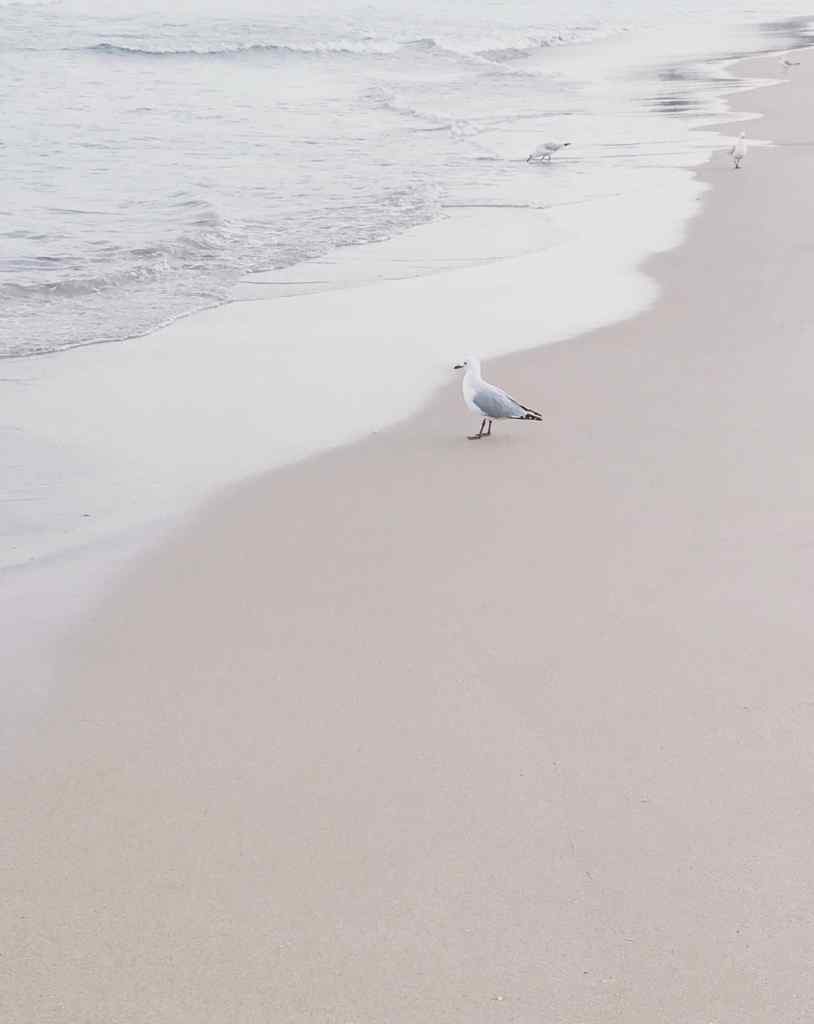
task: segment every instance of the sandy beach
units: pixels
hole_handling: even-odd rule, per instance
[[[803,1024],[814,1007],[814,846],[811,603],[814,596],[814,351],[811,346],[814,60],[807,50],[784,84],[743,95],[734,107],[765,116],[748,124],[749,136],[774,143],[752,148],[740,172],[720,153],[698,175],[711,186],[682,246],[651,259],[643,269],[662,289],[650,310],[566,342],[485,363],[484,374],[544,414],[543,423],[497,424],[492,439],[474,444],[456,375],[419,415],[376,435],[234,487],[135,563],[78,626],[47,648],[51,685],[48,705],[18,739],[13,766],[3,776],[0,1016],[11,1024],[317,1024],[655,1024]],[[774,56],[750,64],[753,73],[780,77]],[[421,280],[404,301],[421,302]]]

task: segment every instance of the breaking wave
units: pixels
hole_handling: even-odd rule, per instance
[[[425,37],[406,40],[340,39],[297,44],[274,41],[215,47],[171,47],[131,46],[110,42],[101,42],[83,49],[113,56],[164,58],[187,57],[194,58],[227,57],[267,53],[284,55],[321,56],[343,55],[354,56],[387,56],[404,52],[434,53],[469,58],[481,58],[486,61],[501,64],[524,59],[542,49],[585,42],[601,34],[597,27],[580,27],[541,36],[531,36],[523,39],[499,40],[479,39],[471,42]]]

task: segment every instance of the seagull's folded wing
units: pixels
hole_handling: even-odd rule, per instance
[[[509,418],[522,418],[524,411],[522,406],[504,392],[497,388],[489,386],[473,395],[473,402],[483,414],[486,417],[494,419]]]

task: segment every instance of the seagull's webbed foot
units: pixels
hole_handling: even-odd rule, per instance
[[[484,434],[484,429],[486,425],[486,419],[484,419],[481,424],[480,429],[478,433],[474,435],[468,435],[468,439],[473,440],[481,439],[484,436],[489,436]]]

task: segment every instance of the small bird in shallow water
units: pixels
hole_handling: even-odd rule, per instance
[[[734,169],[739,169],[747,151],[747,144],[745,136],[745,132],[741,131],[739,135],[738,139],[729,151],[733,159]]]
[[[786,69],[796,66],[800,66],[800,61],[794,61],[784,57],[785,58],[781,58],[781,62]]]
[[[501,389],[484,381],[481,375],[480,362],[476,357],[469,356],[464,362],[456,365],[454,369],[466,369],[463,379],[462,390],[466,405],[482,419],[479,433],[469,436],[469,439],[478,439],[491,436],[492,421],[496,419],[509,419],[541,421],[541,414],[520,404]]]
[[[570,146],[571,142],[545,142],[538,146],[527,158],[527,162],[535,162],[550,161],[552,154],[563,148]]]

